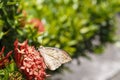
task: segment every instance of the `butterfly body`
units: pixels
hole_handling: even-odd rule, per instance
[[[49,47],[44,47],[42,46],[38,49],[41,54],[41,55],[44,59],[46,66],[51,70],[55,70],[63,64],[72,60],[68,54],[68,53],[63,50],[57,48]]]

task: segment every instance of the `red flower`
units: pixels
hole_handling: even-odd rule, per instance
[[[29,23],[34,25],[34,26],[38,31],[39,32],[44,32],[44,27],[42,23],[39,19],[35,18],[31,19]]]
[[[3,56],[2,55],[4,51],[5,47],[4,46],[0,52],[0,68],[6,67],[5,66],[9,61],[8,57],[9,59],[9,57],[12,53],[12,51],[8,52],[6,56],[5,57]]]
[[[17,65],[21,72],[22,72],[27,76],[25,77],[29,80],[35,79],[36,80],[44,80],[46,76],[45,70],[46,68],[46,64],[45,66],[44,61],[42,57],[41,57],[39,52],[35,50],[36,49],[32,46],[29,46],[27,43],[27,41],[22,42],[24,43],[19,43],[17,39],[14,43],[14,45],[15,49],[14,47],[15,55],[15,61]]]

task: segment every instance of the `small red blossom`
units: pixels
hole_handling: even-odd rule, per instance
[[[29,23],[34,25],[34,26],[38,31],[39,33],[44,32],[44,27],[42,23],[39,19],[35,18],[31,19]]]
[[[43,59],[40,55],[40,54],[41,53],[36,50],[35,49],[33,46],[29,46],[27,43],[27,40],[22,43],[19,43],[17,39],[14,43],[15,58],[15,63],[16,61],[17,66],[20,70],[22,72],[26,75],[27,80],[33,80],[31,79],[38,80],[44,80],[46,76],[45,69],[46,71],[46,66]]]
[[[4,46],[0,52],[0,68],[6,67],[5,66],[8,62],[9,64],[9,58],[8,60],[9,57],[12,53],[12,51],[8,52],[6,56],[5,57],[1,55],[5,52],[4,51],[5,47]]]

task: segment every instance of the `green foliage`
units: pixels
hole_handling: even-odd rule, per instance
[[[47,46],[53,46],[57,47],[62,48],[70,53],[70,55],[74,57],[78,57],[78,55],[84,55],[85,50],[90,51],[101,52],[102,49],[103,51],[102,46],[107,42],[113,42],[114,38],[114,33],[115,27],[114,22],[115,24],[114,17],[115,19],[115,14],[120,11],[119,7],[120,5],[120,1],[116,0],[113,1],[109,0],[68,0],[51,0],[53,1],[47,0],[35,0],[37,1],[31,0],[32,1],[26,0],[26,2],[23,1],[22,5],[23,7],[22,8],[30,15],[29,18],[36,17],[40,19],[44,22],[46,29],[46,30],[42,36],[43,36],[43,38],[42,45]],[[94,45],[93,40],[97,41],[97,44],[95,44]]]
[[[23,15],[22,16],[20,9],[19,11],[20,0],[0,0],[0,51],[2,47],[5,46],[5,50],[3,54],[3,55],[0,54],[0,67],[3,66],[4,66],[5,62],[2,62],[2,58],[1,56],[5,56],[8,51],[13,50],[13,45],[14,41],[18,38],[21,41],[25,41],[23,40],[29,39],[30,44],[32,44],[32,42],[37,43],[39,43],[32,38],[36,38],[40,35],[38,33],[37,35],[37,30],[30,26],[31,27],[27,27],[23,28],[19,25],[21,25],[21,22],[20,21],[24,18]],[[10,64],[6,64],[4,68],[0,68],[0,80],[23,80],[21,73],[19,72],[17,68],[13,59],[15,57],[11,56],[10,61],[11,61]],[[29,35],[31,32],[32,36],[29,37],[28,33]],[[33,30],[32,32],[29,30]]]
[[[5,1],[1,1],[0,14],[0,47],[1,49],[3,45],[4,46],[7,48],[5,52],[7,52],[11,50],[13,50],[13,44],[16,38],[17,39],[18,37],[19,41],[23,41],[27,39],[28,39],[28,40],[30,44],[39,45],[39,43],[37,39],[40,35],[38,34],[36,28],[35,30],[32,24],[32,26],[30,25],[26,25],[26,27],[22,26],[21,27],[21,23],[23,26],[23,23],[25,19],[22,13],[22,10],[19,8],[20,6],[21,1],[19,0],[3,0]]]
[[[15,64],[13,60],[12,63],[7,65],[6,66],[4,69],[0,69],[0,80],[16,80],[14,79],[19,80],[23,80],[21,73],[18,71],[17,72],[17,67],[16,69]]]
[[[16,36],[16,32],[15,27],[18,25],[16,24],[15,24],[17,17],[16,19],[17,15],[17,9],[18,5],[16,4],[18,4],[18,0],[13,0],[15,1],[11,0],[3,0],[5,1],[2,0],[0,3],[1,7],[0,8],[0,48],[2,48],[2,46],[6,46],[7,50],[6,48],[6,52],[10,50],[11,50],[13,41],[15,40]]]

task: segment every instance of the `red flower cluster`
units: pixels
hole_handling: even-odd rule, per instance
[[[34,26],[38,31],[39,33],[44,32],[44,27],[42,23],[39,19],[35,18],[31,19],[29,23],[34,25]]]
[[[32,46],[29,46],[27,43],[27,41],[22,42],[24,43],[19,43],[17,39],[14,43],[14,45],[15,49],[14,47],[15,55],[15,61],[17,65],[21,72],[22,72],[27,76],[25,77],[29,80],[35,79],[33,80],[44,80],[46,76],[45,70],[46,68],[46,66],[42,57],[41,57],[39,52],[35,50],[36,49]]]
[[[5,57],[2,55],[4,51],[5,47],[4,46],[0,52],[0,68],[6,67],[5,66],[9,61],[8,57],[9,59],[9,57],[12,53],[12,51],[8,52],[6,56]]]

